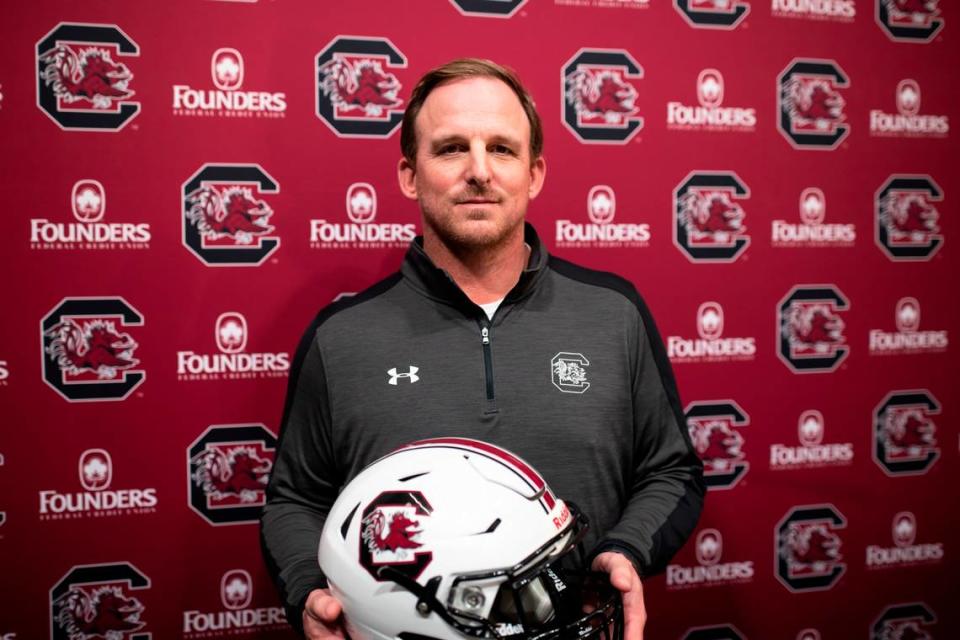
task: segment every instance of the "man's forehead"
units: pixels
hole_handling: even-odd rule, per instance
[[[528,139],[530,134],[529,122],[519,98],[507,84],[496,78],[482,76],[457,79],[438,86],[427,97],[417,117],[415,125],[422,136],[431,139],[441,138],[469,133],[480,133]]]

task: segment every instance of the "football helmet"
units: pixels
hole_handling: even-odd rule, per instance
[[[342,603],[347,632],[353,640],[458,640],[469,638],[524,640],[578,639],[619,640],[623,633],[622,598],[606,574],[584,571],[582,539],[588,527],[587,519],[575,506],[557,498],[534,469],[516,455],[485,442],[460,438],[441,438],[411,443],[374,462],[347,484],[328,513],[320,540],[319,561],[333,595]]]

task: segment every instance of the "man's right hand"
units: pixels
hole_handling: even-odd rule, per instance
[[[343,625],[341,603],[326,589],[315,589],[308,595],[303,613],[303,626],[306,640],[343,640],[346,636]]]

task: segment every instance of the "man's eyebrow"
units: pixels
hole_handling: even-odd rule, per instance
[[[435,149],[440,148],[447,144],[454,143],[463,143],[467,142],[467,137],[457,134],[448,134],[430,141],[430,148]],[[488,144],[506,144],[507,146],[518,147],[521,143],[520,139],[507,135],[500,134],[489,137]]]

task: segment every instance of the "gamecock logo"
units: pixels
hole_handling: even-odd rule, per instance
[[[739,202],[750,197],[750,191],[743,181],[733,172],[694,171],[687,175],[674,191],[674,244],[692,262],[733,262],[745,251],[750,242],[743,222],[745,214]]]
[[[848,77],[834,60],[794,59],[778,78],[778,129],[791,145],[798,149],[812,149],[833,150],[848,135],[850,126],[846,123],[845,102],[838,90],[849,86]]]
[[[244,266],[259,265],[279,247],[280,241],[270,220],[274,213],[270,205],[259,195],[279,193],[279,185],[263,168],[255,164],[236,164],[222,165],[209,163],[204,165],[183,184],[182,191],[183,202],[182,209],[183,245],[208,266]]]
[[[938,251],[944,240],[938,221],[940,216],[935,204],[943,200],[943,192],[929,175],[892,175],[875,194],[875,240],[879,248],[893,261],[927,261]]]
[[[733,400],[693,402],[686,407],[685,415],[691,440],[698,455],[704,463],[704,479],[708,489],[729,489],[734,487],[749,470],[749,464],[742,449],[744,440],[738,429],[749,425],[749,415]]]
[[[139,57],[139,46],[115,25],[105,25],[60,23],[36,44],[36,54],[38,67],[37,84],[37,104],[61,129],[88,131],[119,131],[140,111],[140,104],[129,100],[135,93],[130,85],[134,75],[121,58]]]
[[[248,425],[215,425],[207,429],[188,449],[188,475],[190,507],[210,524],[219,525],[257,522],[265,499],[265,491],[274,460],[277,441],[276,436],[262,424]]]
[[[681,640],[745,640],[747,637],[734,626],[729,624],[712,626],[690,628]]]
[[[528,0],[451,0],[452,4],[456,7],[461,14],[475,16],[508,18],[514,15]]]
[[[890,40],[902,42],[926,43],[931,41],[943,27],[945,22],[938,6],[940,0],[874,0],[876,4],[875,20]]]
[[[874,412],[873,447],[873,459],[888,476],[917,475],[926,473],[941,454],[936,439],[936,426],[929,416],[940,414],[940,404],[928,390],[891,391],[876,408]]]
[[[872,625],[870,640],[931,640],[933,636],[927,632],[927,628],[937,622],[937,618],[935,614],[924,602],[891,605],[887,607]]]
[[[737,27],[750,11],[750,6],[749,2],[734,0],[674,0],[674,7],[690,26],[697,28],[706,28],[731,30]]]
[[[149,640],[153,634],[143,630],[147,623],[142,618],[145,607],[132,591],[149,590],[150,580],[129,562],[114,564],[74,566],[50,591],[51,617],[51,639],[56,640]]]
[[[390,580],[377,572],[384,566],[391,566],[415,580],[432,560],[432,552],[425,549],[420,537],[425,527],[429,527],[429,517],[433,509],[420,491],[389,491],[382,493],[363,509],[360,527],[360,563],[376,581]]]
[[[145,371],[137,367],[140,361],[133,355],[139,345],[124,328],[144,325],[142,316],[122,298],[65,298],[41,320],[41,338],[43,358],[43,375],[45,382],[67,400],[75,402],[125,399],[146,377]]]
[[[316,56],[316,114],[340,137],[389,137],[401,123],[403,114],[402,99],[397,95],[403,85],[390,69],[405,69],[408,63],[402,53],[387,38],[366,38],[341,35],[332,41]]]
[[[849,309],[849,302],[839,289],[832,285],[802,285],[793,288],[779,304],[777,322],[779,348],[778,355],[787,367],[796,373],[819,373],[834,371],[850,352],[844,333],[845,325],[838,312]]]
[[[563,392],[581,394],[590,388],[591,384],[587,378],[587,368],[590,364],[588,359],[580,353],[559,352],[551,361],[551,380],[555,387]]]
[[[564,124],[581,142],[624,144],[643,128],[643,118],[637,115],[638,81],[644,77],[643,69],[626,50],[581,49],[562,67],[561,90]]]
[[[791,592],[815,591],[830,589],[845,572],[846,566],[840,553],[842,541],[836,531],[846,527],[846,519],[833,505],[813,505],[792,508],[778,524],[775,533],[775,552],[777,560],[777,579]]]

